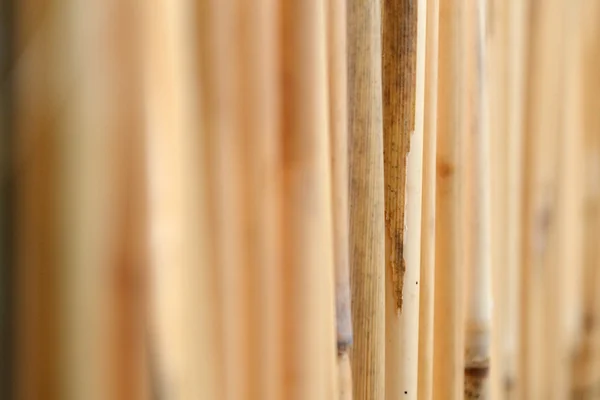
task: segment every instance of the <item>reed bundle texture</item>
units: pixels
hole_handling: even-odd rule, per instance
[[[556,400],[600,399],[600,3],[596,0],[146,0],[0,0],[0,399],[47,400],[405,400]]]

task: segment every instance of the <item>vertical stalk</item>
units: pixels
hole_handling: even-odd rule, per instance
[[[597,94],[600,87],[600,81],[596,72],[600,61],[598,21],[600,21],[600,8],[597,2],[586,0],[581,3],[579,20],[581,24],[580,53],[581,60],[580,69],[572,73],[579,73],[584,84],[581,89],[583,141],[584,148],[582,158],[584,162],[583,223],[584,238],[582,242],[583,248],[583,264],[581,294],[581,313],[578,321],[579,325],[578,346],[576,350],[572,375],[572,397],[586,399],[596,397],[600,391],[600,319],[600,297],[597,289],[600,282],[600,253],[597,240],[600,230],[600,117],[597,112],[598,106]]]
[[[416,398],[417,392],[419,312],[419,292],[420,268],[422,173],[423,151],[423,114],[424,104],[426,1],[398,1],[384,0],[382,9],[383,85],[385,214],[386,222],[385,252],[386,266],[386,398]]]
[[[558,285],[562,294],[562,315],[557,323],[561,333],[560,341],[554,349],[559,355],[556,373],[560,378],[559,395],[566,397],[572,394],[572,362],[577,349],[579,329],[581,325],[583,264],[584,220],[584,142],[583,113],[582,48],[582,1],[565,2],[563,9],[565,22],[564,32],[565,37],[562,78],[563,92],[561,108],[561,121],[559,143],[561,149],[559,162],[560,168],[558,179],[560,187],[558,198],[559,211],[558,216],[558,262],[561,267],[557,268]]]
[[[461,25],[463,9],[460,2],[453,0],[440,0],[439,35],[440,40],[438,57],[439,65],[446,66],[439,69],[438,82],[438,112],[436,212],[436,261],[435,287],[434,346],[433,399],[463,399],[464,365],[464,338],[462,284],[463,276],[460,247],[462,234],[459,217],[461,178],[461,159],[460,155],[462,119],[458,105],[462,88],[460,62],[461,58],[459,29]]]
[[[301,2],[283,2],[282,7],[282,52],[284,81],[282,134],[284,231],[283,235],[285,308],[284,325],[284,338],[292,344],[284,349],[284,397],[291,400],[298,399],[330,400],[337,395],[334,275],[333,230],[328,108],[325,5],[320,1],[310,0]]]
[[[348,354],[352,341],[351,297],[349,275],[348,192],[348,117],[347,78],[347,63],[346,0],[328,0],[327,5],[327,12],[328,44],[327,49],[328,63],[329,105],[329,128],[331,148],[332,204],[333,208],[334,236],[335,285],[336,293],[336,317],[338,360],[338,387],[340,391],[339,399],[352,399],[352,383],[350,361]]]
[[[115,211],[112,227],[114,240],[109,269],[109,297],[111,336],[110,397],[114,399],[144,399],[149,397],[148,366],[146,333],[147,321],[147,254],[145,233],[147,228],[146,221],[145,149],[142,121],[142,93],[140,37],[140,22],[133,1],[106,1],[113,18],[111,23],[113,28],[108,38],[111,47],[108,58],[114,62],[112,83],[115,87],[111,103],[113,107],[112,116],[116,138],[112,150],[118,173],[114,177],[114,191]]]
[[[427,6],[427,12],[425,92],[425,111],[423,139],[423,185],[421,235],[421,261],[419,303],[419,338],[418,361],[418,398],[424,400],[431,400],[433,392],[433,368],[434,356],[433,352],[434,322],[435,267],[436,203],[436,157],[437,135],[438,48],[439,36],[439,0],[429,0]]]
[[[380,0],[350,0],[348,4],[348,43],[353,44],[348,47],[349,144],[349,201],[350,223],[349,227],[351,274],[353,337],[352,359],[353,393],[356,399],[383,399],[385,387],[385,302],[384,273],[385,269],[384,248],[385,243],[384,208],[384,188],[381,61],[381,27]]]
[[[502,373],[505,368],[505,360],[503,356],[503,348],[509,332],[504,332],[509,316],[507,307],[509,300],[508,294],[509,286],[507,262],[508,258],[508,199],[510,195],[508,188],[509,164],[515,161],[508,151],[509,134],[508,129],[508,86],[509,82],[508,69],[508,1],[489,1],[487,6],[489,19],[486,25],[488,48],[486,60],[487,79],[489,84],[489,97],[490,115],[489,124],[491,153],[490,151],[491,171],[491,232],[492,288],[494,303],[492,316],[491,345],[490,354],[493,365],[490,370],[489,383],[489,398],[496,399],[502,398]]]
[[[143,20],[143,50],[145,107],[144,111],[148,190],[149,246],[150,268],[149,309],[151,313],[150,325],[152,378],[156,397],[205,398],[223,398],[222,364],[218,347],[218,327],[215,313],[219,302],[212,290],[215,285],[215,262],[209,240],[213,234],[208,209],[209,205],[207,173],[215,167],[209,164],[204,151],[207,146],[207,114],[203,98],[194,97],[197,82],[193,70],[193,53],[187,45],[193,42],[190,33],[195,13],[191,2],[184,0],[172,1],[154,0],[144,7]],[[198,87],[201,94],[205,88],[203,80]],[[192,117],[200,110],[200,122]],[[196,108],[196,101],[200,101],[200,107]],[[201,54],[206,48],[200,46]],[[197,7],[206,5],[202,1]]]
[[[241,103],[240,114],[244,169],[246,176],[244,210],[248,220],[243,233],[246,244],[248,277],[248,324],[246,328],[248,334],[249,356],[248,363],[241,366],[249,372],[249,398],[259,400],[272,400],[281,398],[283,338],[281,334],[281,313],[282,291],[278,288],[281,282],[280,197],[280,162],[279,111],[278,107],[280,78],[278,64],[279,60],[278,21],[279,6],[275,0],[262,0],[257,2],[241,2],[240,16],[241,20],[238,39],[245,68],[240,68]]]
[[[523,177],[523,154],[525,106],[526,100],[525,85],[526,57],[525,46],[527,42],[526,15],[528,1],[512,0],[506,5],[505,24],[505,34],[508,34],[506,55],[507,59],[507,137],[506,142],[507,150],[504,161],[507,169],[507,177],[506,242],[506,267],[497,266],[505,270],[506,286],[497,301],[505,300],[500,335],[502,342],[500,349],[502,357],[499,361],[502,393],[509,398],[514,398],[518,392],[518,358],[520,347],[519,339],[521,306],[522,237]]]
[[[242,113],[241,94],[242,85],[239,29],[242,16],[240,7],[242,3],[235,0],[208,0],[205,21],[207,34],[207,49],[206,58],[207,78],[204,82],[206,93],[208,148],[207,156],[212,167],[210,178],[211,210],[215,232],[215,251],[216,263],[219,267],[220,315],[221,319],[224,384],[224,399],[236,399],[247,395],[250,385],[248,373],[250,341],[245,332],[249,327],[248,311],[245,307],[249,294],[248,280],[250,276],[247,263],[248,243],[243,239],[249,216],[245,207],[248,184],[246,177],[247,168],[244,164],[244,138],[241,117]]]
[[[18,340],[15,347],[15,398],[30,400],[42,398],[52,400],[62,398],[59,389],[59,370],[54,363],[62,352],[58,336],[58,298],[60,278],[57,251],[58,235],[57,220],[58,200],[56,192],[58,163],[57,158],[58,149],[56,117],[58,113],[56,82],[58,62],[62,55],[58,33],[60,4],[36,0],[29,0],[15,3],[16,23],[14,46],[15,54],[22,54],[15,70],[15,134],[14,163],[16,170],[15,178],[19,183],[16,188],[15,201],[19,206],[16,211],[15,240],[15,336]]]
[[[489,380],[492,318],[491,255],[491,221],[490,196],[491,192],[490,179],[490,140],[488,120],[488,80],[486,66],[486,50],[485,33],[487,8],[485,0],[478,0],[467,11],[466,70],[472,78],[467,85],[467,114],[465,182],[465,217],[467,221],[466,248],[467,286],[465,354],[465,399],[489,398]]]
[[[525,196],[523,234],[524,247],[523,254],[521,337],[522,355],[520,369],[521,398],[546,398],[565,395],[563,377],[558,372],[561,358],[559,348],[562,337],[560,322],[563,314],[563,303],[558,295],[560,275],[557,260],[557,241],[558,201],[557,163],[560,149],[558,145],[562,89],[563,25],[564,6],[562,0],[547,1],[544,7],[531,8],[530,37],[527,89],[528,94],[526,123],[524,192]]]

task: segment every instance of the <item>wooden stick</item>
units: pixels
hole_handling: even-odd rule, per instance
[[[426,62],[425,93],[425,112],[423,146],[423,185],[421,245],[421,255],[419,321],[418,387],[418,398],[424,400],[431,400],[433,393],[433,353],[434,321],[435,265],[435,238],[436,224],[435,220],[436,196],[436,156],[437,134],[437,102],[438,68],[439,0],[429,0],[427,5]]]
[[[240,68],[241,102],[240,112],[244,167],[246,174],[246,181],[244,185],[245,213],[248,219],[244,231],[247,255],[248,281],[248,304],[249,324],[247,328],[250,349],[248,364],[243,366],[249,373],[249,398],[259,400],[273,400],[282,398],[282,353],[283,349],[282,324],[282,292],[279,287],[282,281],[280,215],[281,210],[280,197],[281,184],[280,159],[279,111],[278,107],[280,79],[278,65],[278,16],[279,6],[275,0],[262,0],[258,2],[241,2],[239,40],[241,51],[240,56],[245,62],[245,68]]]
[[[326,50],[326,21],[323,4],[315,0],[302,2],[283,2],[282,7],[282,51],[285,86],[283,109],[282,141],[284,185],[283,192],[284,222],[283,245],[285,270],[284,281],[285,305],[284,336],[287,344],[284,353],[284,399],[301,399],[328,400],[337,397],[337,390],[334,277],[333,230],[331,191]]]
[[[349,227],[351,268],[352,314],[354,340],[351,357],[352,362],[353,392],[356,399],[384,399],[385,381],[385,302],[384,274],[385,270],[384,248],[385,242],[384,209],[382,105],[381,78],[381,25],[379,0],[351,0],[348,4],[348,43],[353,44],[348,47],[349,78],[348,85],[349,107],[349,175],[350,179],[349,194],[350,223]]]
[[[459,151],[461,144],[461,117],[456,106],[461,89],[460,72],[460,37],[457,32],[461,24],[461,7],[459,2],[452,0],[440,0],[439,35],[440,39],[438,61],[446,67],[439,69],[438,82],[438,121],[436,209],[436,255],[434,337],[434,364],[433,379],[435,383],[433,391],[433,399],[463,399],[464,363],[464,336],[462,302],[462,283],[463,276],[459,252],[461,235],[459,218],[461,157]]]
[[[334,252],[336,287],[336,316],[338,359],[338,385],[340,399],[352,399],[352,380],[348,349],[352,342],[351,296],[349,276],[348,195],[348,144],[347,73],[346,32],[346,0],[329,0],[327,4],[328,52],[329,114],[331,151],[332,201],[334,225]]]
[[[485,40],[487,7],[485,0],[479,0],[466,11],[468,37],[467,42],[466,70],[470,78],[467,91],[469,98],[467,102],[468,117],[465,178],[466,178],[465,215],[467,221],[466,246],[467,285],[465,356],[465,399],[490,398],[489,378],[491,347],[492,312],[491,220],[490,143],[488,97],[489,83],[486,66],[486,55],[487,45]]]
[[[386,238],[386,398],[417,398],[419,304],[420,255],[423,137],[423,109],[424,105],[426,2],[401,2],[385,0],[383,4],[383,26],[382,35],[383,51],[384,165]]]
[[[560,289],[560,276],[557,260],[557,178],[558,142],[560,106],[563,47],[563,20],[564,8],[561,0],[546,2],[547,7],[532,9],[530,60],[528,64],[528,113],[526,121],[525,164],[524,247],[523,256],[521,341],[522,355],[520,368],[522,388],[521,398],[533,398],[564,397],[565,381],[559,371],[562,355],[559,347],[562,339],[562,330],[559,322],[562,317],[562,303],[557,295]]]

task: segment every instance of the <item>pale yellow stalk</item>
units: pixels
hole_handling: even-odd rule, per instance
[[[565,377],[559,372],[563,357],[559,347],[563,337],[560,323],[563,313],[563,303],[560,296],[560,268],[557,258],[557,229],[559,222],[558,185],[559,135],[561,123],[560,114],[562,104],[563,86],[562,78],[564,50],[564,0],[553,0],[531,11],[535,15],[530,24],[530,47],[527,77],[527,89],[529,93],[527,105],[525,151],[523,252],[521,339],[521,357],[519,387],[520,397],[528,399],[565,397]]]
[[[149,306],[150,316],[149,331],[152,372],[153,385],[159,392],[154,395],[169,398],[224,398],[219,390],[224,386],[219,374],[221,368],[216,337],[216,303],[212,292],[214,284],[213,268],[215,262],[210,258],[207,186],[207,161],[201,149],[206,147],[206,132],[193,116],[203,109],[197,106],[193,53],[188,46],[192,42],[191,29],[195,13],[191,2],[184,0],[171,1],[153,0],[144,6],[143,19],[142,51],[144,64],[145,128],[147,146],[148,214],[148,244],[151,270],[149,294],[151,300]]]
[[[283,279],[284,303],[284,337],[287,344],[284,349],[284,398],[292,400],[308,399],[329,400],[337,396],[337,377],[335,319],[333,229],[331,194],[331,182],[326,44],[327,40],[325,8],[322,2],[315,0],[302,2],[283,2],[281,10],[282,65],[285,81],[282,102],[282,137],[283,183],[283,245],[284,275]]]
[[[486,67],[486,53],[487,45],[485,41],[486,13],[486,0],[478,0],[465,13],[468,22],[466,26],[466,70],[471,79],[466,92],[470,96],[466,100],[467,118],[464,173],[465,179],[465,217],[467,229],[465,236],[467,279],[466,301],[465,374],[465,399],[489,399],[489,380],[492,316],[491,222],[490,143],[488,112],[488,88],[489,84]]]
[[[435,282],[435,238],[436,224],[435,219],[436,197],[436,157],[437,135],[437,102],[438,68],[439,0],[429,0],[427,6],[426,59],[425,94],[425,111],[423,141],[423,181],[421,235],[421,260],[419,302],[419,337],[418,370],[418,399],[423,400],[428,400],[432,398],[433,392],[433,370],[434,304]]]

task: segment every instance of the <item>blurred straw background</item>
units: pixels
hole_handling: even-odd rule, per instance
[[[0,399],[47,400],[279,400],[469,400],[600,400],[600,9],[598,0],[0,0]]]

